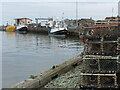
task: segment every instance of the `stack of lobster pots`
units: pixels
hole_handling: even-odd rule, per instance
[[[83,55],[83,67],[81,72],[81,76],[80,76],[81,81],[79,86],[81,87],[79,88],[119,88],[120,84],[120,31],[118,30],[113,30],[107,29],[109,30],[92,30],[90,35],[87,35],[85,38],[85,44]]]

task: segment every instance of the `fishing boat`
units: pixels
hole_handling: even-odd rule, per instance
[[[28,31],[28,27],[25,25],[20,25],[16,27],[16,31],[22,34],[26,34]]]
[[[67,25],[64,23],[56,22],[56,24],[50,29],[49,34],[51,36],[67,36],[69,32],[68,33]]]
[[[32,22],[32,19],[26,18],[15,18],[17,19],[13,19],[15,20],[16,32],[23,34],[26,34],[28,31],[28,24],[29,26]]]
[[[5,31],[8,32],[13,32],[17,29],[16,28],[15,26],[10,26],[6,27]]]

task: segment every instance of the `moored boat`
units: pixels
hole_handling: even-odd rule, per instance
[[[4,31],[10,32],[14,32],[16,29],[16,27],[14,26],[10,26],[6,27],[6,30]]]
[[[51,28],[49,32],[49,35],[52,36],[67,36],[69,33],[66,25],[64,24],[62,24],[58,22],[57,21],[55,26],[54,24],[54,27]]]
[[[26,18],[16,18],[15,20],[16,32],[23,34],[26,34],[28,31],[28,25],[32,23],[32,19]]]
[[[68,32],[67,28],[52,28],[50,31],[49,35],[52,35],[55,36],[53,35],[58,36],[65,36],[69,33]]]
[[[26,34],[28,31],[28,27],[25,25],[20,25],[16,27],[16,31],[22,34]]]

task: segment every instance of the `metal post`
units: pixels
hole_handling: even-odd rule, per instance
[[[104,48],[103,43],[104,37],[102,35],[101,42],[101,50],[103,53],[104,49],[103,46]]]
[[[102,70],[100,68],[100,59],[98,59],[98,71]],[[99,87],[100,85],[100,76],[98,74],[98,82],[97,83]]]

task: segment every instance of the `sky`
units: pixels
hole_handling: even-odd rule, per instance
[[[73,2],[77,0],[75,0],[1,0],[1,2]],[[78,0],[76,1],[85,2],[116,2],[120,0]]]
[[[62,12],[63,14],[64,12],[64,18],[73,19],[77,18],[76,17],[76,3],[74,2],[78,1],[78,18],[89,18],[91,17],[96,20],[99,19],[103,19],[108,16],[117,16],[118,14],[118,1],[120,0],[1,0],[0,3],[0,25],[6,25],[7,21],[10,24],[14,24],[14,19],[17,18],[25,17],[30,18],[35,22],[35,18],[40,17],[54,17],[54,18],[58,17],[60,20],[63,16]]]

